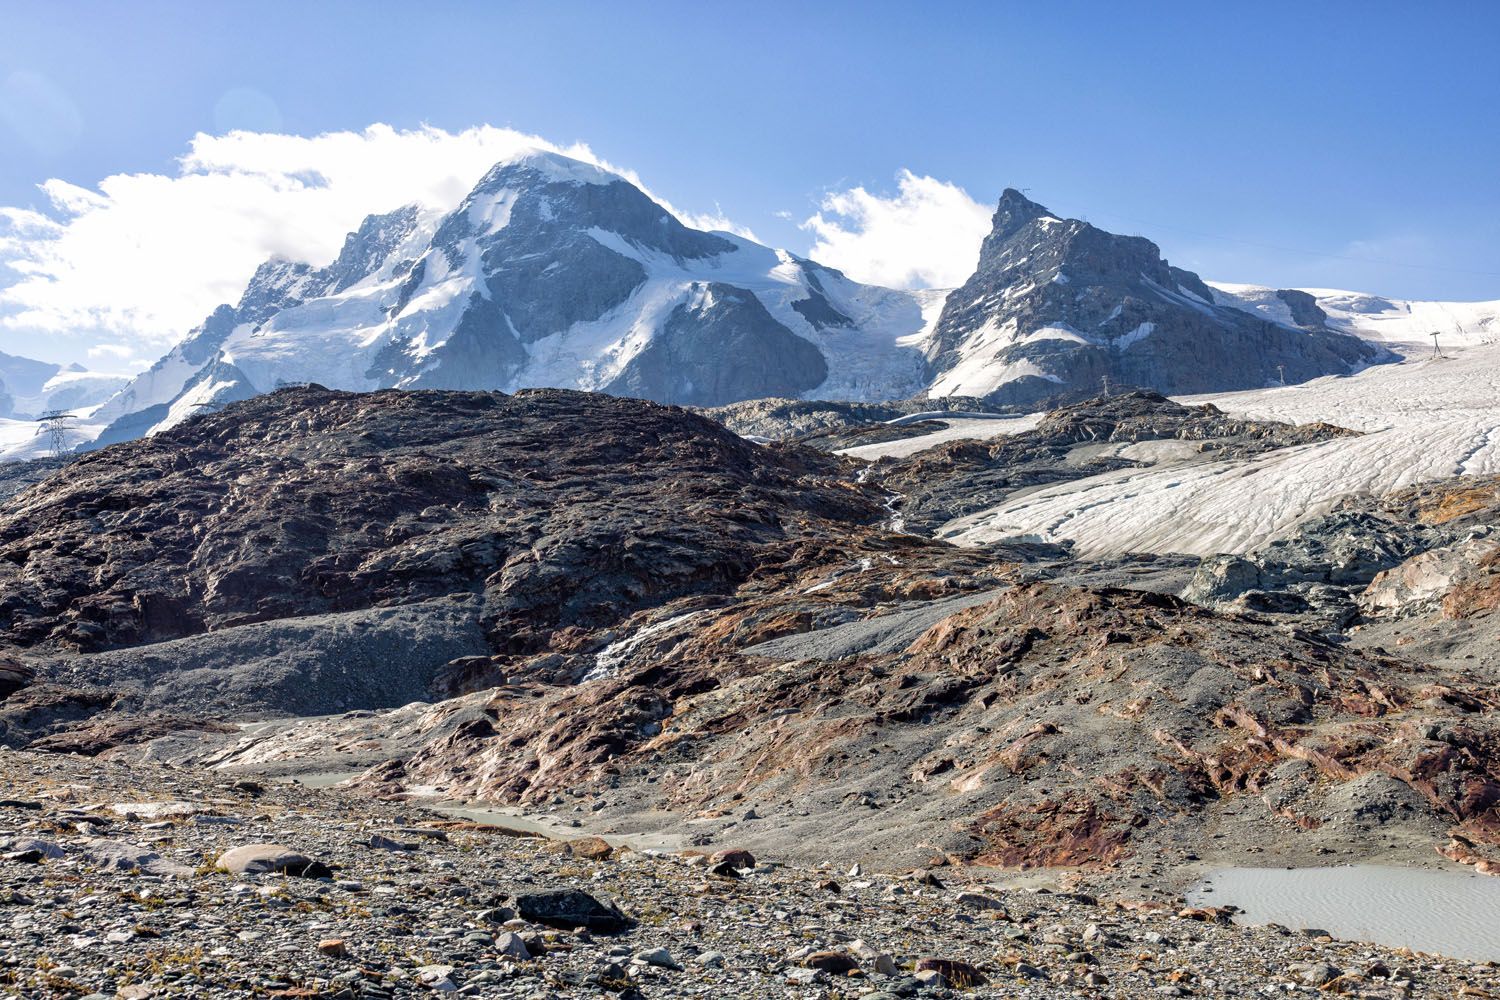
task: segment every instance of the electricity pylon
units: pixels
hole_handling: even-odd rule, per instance
[[[47,434],[49,438],[49,451],[53,458],[65,457],[69,452],[67,438],[70,423],[75,417],[70,411],[52,410],[44,413],[38,418],[38,435]]]

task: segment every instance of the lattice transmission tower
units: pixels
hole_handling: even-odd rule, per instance
[[[38,428],[38,435],[47,434],[50,454],[55,458],[61,458],[69,454],[68,435],[74,416],[70,411],[52,410],[44,413],[37,418]]]

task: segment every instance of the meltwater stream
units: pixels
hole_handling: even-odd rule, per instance
[[[1291,869],[1230,868],[1213,872],[1186,896],[1191,905],[1235,905],[1242,909],[1236,922],[1251,924],[1277,923],[1296,929],[1319,928],[1342,940],[1364,941],[1476,961],[1500,961],[1500,878],[1468,872],[1373,865]]]

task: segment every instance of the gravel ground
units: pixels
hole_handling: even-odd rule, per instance
[[[0,993],[22,997],[396,997],[442,993],[495,998],[638,997],[790,998],[1271,996],[1328,992],[1367,997],[1500,996],[1500,969],[1267,928],[1237,928],[1214,910],[985,884],[995,874],[943,864],[901,874],[777,866],[775,858],[715,858],[608,849],[600,840],[549,841],[455,822],[410,804],[367,800],[340,790],[248,782],[192,769],[0,750]],[[536,895],[553,890],[582,891],[629,916],[629,929],[578,931],[576,917],[544,923],[547,900]],[[228,850],[267,843],[301,855],[306,874],[230,874],[218,868]]]

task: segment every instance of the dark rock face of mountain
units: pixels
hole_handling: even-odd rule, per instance
[[[777,322],[753,294],[722,283],[708,283],[697,302],[677,306],[654,339],[607,388],[606,392],[693,406],[713,406],[728,400],[753,399],[813,389],[827,378],[828,366],[818,349]]]
[[[99,650],[172,639],[258,622],[471,594],[493,649],[532,650],[556,628],[604,625],[629,609],[684,594],[718,592],[753,571],[764,552],[822,519],[856,524],[877,517],[876,498],[833,481],[841,462],[815,453],[755,447],[708,420],[676,409],[597,395],[539,390],[519,394],[398,392],[358,395],[305,387],[260,397],[146,439],[84,456],[10,502],[0,520],[0,629],[8,646]]]
[[[330,292],[336,293],[345,290],[377,271],[385,262],[417,228],[419,216],[416,206],[408,205],[384,215],[369,215],[356,231],[348,235],[338,257],[320,276],[320,283]]]
[[[1175,394],[1246,388],[1342,373],[1384,357],[1386,353],[1357,339],[1325,328],[1321,311],[1306,293],[1282,294],[1300,328],[1284,327],[1214,303],[1214,295],[1195,274],[1169,265],[1151,240],[1108,233],[1080,220],[1063,220],[1009,188],[1000,200],[974,276],[949,296],[927,351],[937,374],[933,394],[966,393],[1020,405],[1096,395],[1103,380]]]

